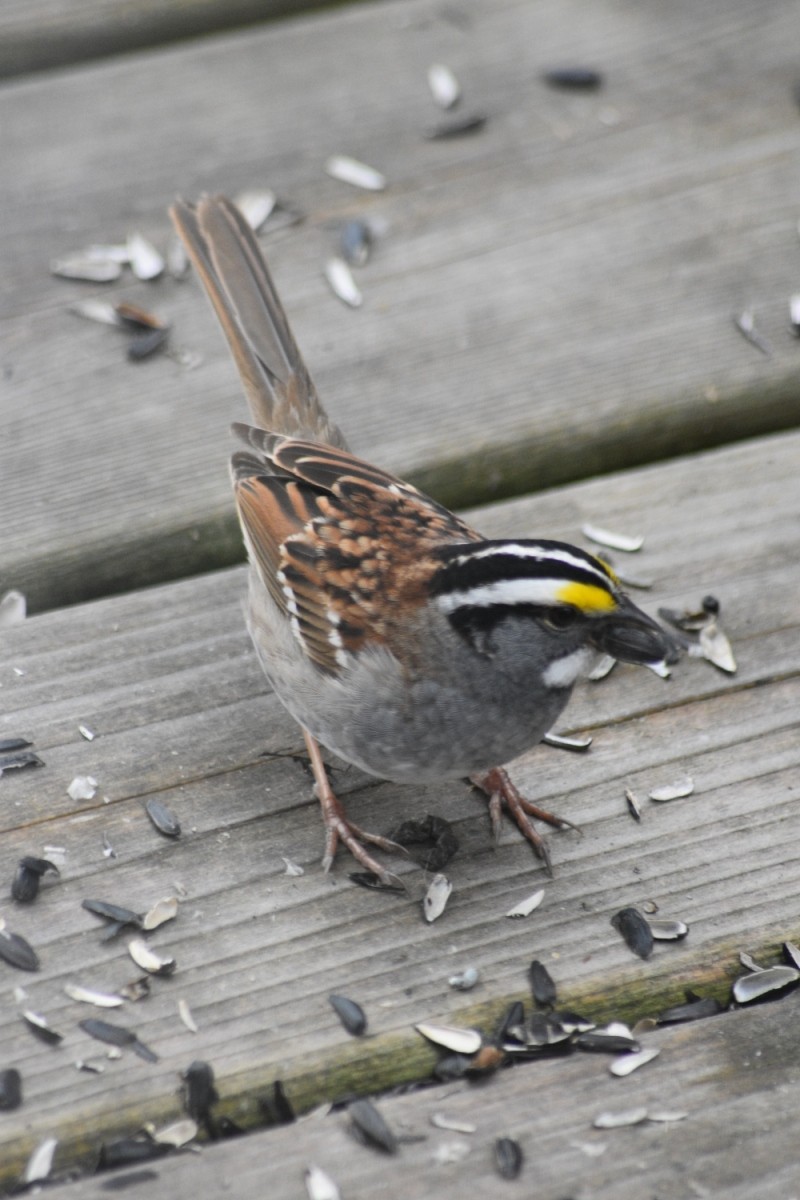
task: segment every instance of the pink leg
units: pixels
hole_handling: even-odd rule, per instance
[[[471,775],[469,780],[489,797],[489,812],[495,839],[499,836],[501,820],[501,809],[505,806],[525,837],[532,845],[537,855],[544,863],[548,874],[552,875],[552,865],[548,846],[531,821],[531,817],[541,820],[557,828],[578,828],[572,823],[533,804],[524,797],[515,786],[504,768],[495,768]]]

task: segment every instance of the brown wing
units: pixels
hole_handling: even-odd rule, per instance
[[[393,647],[401,638],[406,619],[398,619],[398,608],[422,604],[438,547],[477,540],[480,536],[452,513],[411,486],[342,450],[272,434],[249,426],[234,427],[250,448],[233,455],[232,468],[237,506],[251,555],[272,597],[286,615],[304,652],[323,671],[336,675],[349,653],[357,653],[367,641]],[[391,543],[391,553],[386,553],[387,537]]]

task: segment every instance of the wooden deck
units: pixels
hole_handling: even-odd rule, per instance
[[[550,967],[563,1007],[634,1021],[682,1000],[687,987],[725,1001],[743,949],[765,964],[778,960],[781,940],[800,939],[800,605],[798,601],[800,345],[787,331],[787,302],[799,279],[795,7],[787,2],[621,7],[613,4],[396,1],[368,4],[11,80],[0,86],[3,296],[0,588],[21,587],[39,615],[0,633],[0,736],[30,737],[46,766],[2,775],[3,869],[9,885],[19,856],[64,850],[60,879],[47,878],[35,905],[5,904],[6,926],[36,947],[42,970],[28,975],[1,964],[0,1064],[23,1074],[23,1107],[0,1115],[0,1189],[10,1190],[39,1141],[57,1137],[54,1195],[148,1194],[300,1197],[310,1161],[332,1174],[344,1195],[531,1196],[613,1200],[800,1196],[791,1121],[800,1093],[795,1041],[798,998],[643,1035],[662,1055],[626,1081],[609,1076],[605,1055],[519,1065],[479,1082],[429,1085],[435,1054],[412,1028],[423,1019],[492,1028],[511,1000],[527,998],[526,970],[535,956]],[[163,247],[172,195],[270,185],[306,219],[264,241],[319,389],[359,451],[464,507],[486,535],[539,534],[579,541],[583,521],[645,535],[645,549],[617,564],[653,583],[636,597],[650,612],[716,594],[740,667],[734,676],[684,657],[668,681],[626,667],[579,689],[562,725],[595,738],[586,756],[540,747],[513,765],[519,785],[582,829],[550,835],[556,875],[551,882],[511,827],[494,846],[483,802],[464,784],[405,789],[341,770],[336,781],[355,820],[382,832],[427,811],[452,821],[461,849],[447,870],[455,888],[445,915],[431,927],[421,917],[424,872],[400,862],[407,897],[371,893],[351,885],[347,855],[320,873],[321,831],[297,728],[267,690],[242,624],[243,567],[228,494],[226,425],[244,411],[224,348],[194,281],[88,287],[49,276],[50,258],[139,228]],[[196,1058],[214,1065],[222,1113],[248,1136],[88,1180],[101,1144],[180,1117],[179,1074]],[[65,996],[64,983],[118,990],[137,974],[123,936],[110,942],[80,901],[98,897],[142,911],[167,894],[181,895],[178,917],[150,937],[178,966],[145,1000],[102,1013]],[[173,323],[172,355],[129,365],[120,335],[68,312],[76,298],[100,294],[153,307]],[[342,217],[356,212],[387,223],[371,264],[359,273],[365,307],[349,312],[328,294],[320,271]],[[354,1095],[373,1095],[403,1142],[392,1159],[356,1144],[341,1111],[266,1130],[265,1105],[278,1079],[298,1115]],[[420,132],[439,118],[425,91],[424,70],[435,59],[450,62],[465,86],[464,109],[488,113],[485,130],[467,139],[426,142]],[[609,925],[620,906],[649,902],[691,925],[689,937],[639,962]],[[350,151],[386,171],[390,186],[377,197],[349,191],[321,171],[331,152]],[[77,1023],[98,1015],[133,1029],[159,1060],[108,1059]],[[594,94],[555,93],[540,82],[542,68],[561,62],[598,65],[607,83]],[[640,1105],[687,1112],[681,1122],[596,1131],[597,1113]],[[490,1163],[493,1140],[513,1135],[527,1156],[519,1181],[502,1183]],[[331,991],[356,998],[370,1017],[368,1037],[350,1039],[327,1004]],[[180,840],[161,838],[143,808],[155,796],[181,818]],[[751,307],[772,351],[765,355],[737,333],[731,317]],[[45,1046],[19,1020],[24,1007],[45,1014],[64,1041]],[[647,792],[688,773],[693,796],[658,806]],[[544,885],[544,904],[523,922],[504,917],[514,902]],[[428,1124],[436,1111],[474,1123],[476,1134],[447,1133]],[[473,993],[453,992],[447,977],[470,964],[482,973]],[[94,799],[74,803],[66,789],[78,774],[98,780]],[[625,788],[641,797],[641,824],[626,813]],[[199,1032],[180,1022],[178,1000],[188,1002]],[[105,1062],[100,1075],[75,1069],[86,1058]],[[208,4],[207,30],[218,28],[221,5]],[[306,872],[287,876],[284,855]]]

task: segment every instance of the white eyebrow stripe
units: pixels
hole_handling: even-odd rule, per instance
[[[496,604],[510,606],[518,604],[529,604],[551,606],[562,603],[557,592],[564,587],[564,578],[546,579],[533,579],[523,578],[498,581],[492,583],[442,594],[436,600],[442,612],[450,613],[462,607],[488,607]]]

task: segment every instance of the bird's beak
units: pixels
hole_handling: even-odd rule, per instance
[[[627,598],[623,597],[619,605],[613,612],[596,618],[592,623],[591,641],[598,650],[623,662],[646,665],[675,661],[677,656],[677,645],[665,630]]]

